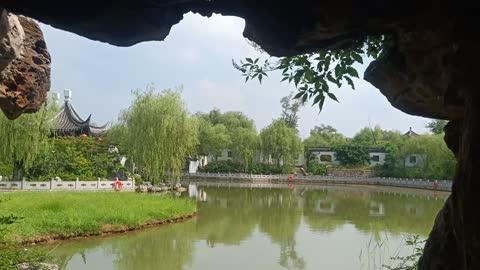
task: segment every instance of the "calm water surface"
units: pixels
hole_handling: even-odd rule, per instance
[[[193,269],[197,270],[294,269],[335,269],[339,270],[382,269],[382,264],[389,264],[389,256],[409,252],[403,245],[405,235],[416,234],[427,236],[437,212],[444,202],[446,194],[436,194],[432,192],[397,189],[377,189],[369,187],[314,187],[298,186],[291,188],[268,188],[212,187],[199,185],[192,188],[190,194],[198,201],[199,216],[184,223],[165,226],[124,235],[63,242],[57,246],[48,247],[61,262],[63,269],[72,270],[86,269],[121,270]]]

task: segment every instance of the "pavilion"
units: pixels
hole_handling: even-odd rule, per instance
[[[60,109],[54,120],[56,124],[52,130],[52,135],[60,137],[69,136],[86,136],[99,137],[103,135],[107,130],[108,123],[102,126],[91,125],[91,114],[84,121],[75,110],[71,103],[71,90],[64,90],[64,103]],[[59,98],[57,93],[57,102]]]

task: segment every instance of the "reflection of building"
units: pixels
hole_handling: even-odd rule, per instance
[[[379,203],[372,201],[370,202],[369,215],[370,216],[374,217],[385,216],[385,208],[383,203]]]
[[[318,200],[316,204],[315,211],[315,212],[324,214],[325,213],[329,214],[331,213],[335,213],[335,203],[325,200]]]
[[[196,198],[197,201],[207,201],[207,194],[204,190],[200,189],[197,189],[197,185],[192,183],[188,185],[188,193],[190,198]]]
[[[417,216],[422,216],[424,213],[424,209],[415,204],[411,203],[407,203],[406,202],[405,207],[407,214],[409,214]]]
[[[86,120],[83,120],[74,109],[71,103],[71,90],[64,90],[64,104],[54,119],[55,125],[51,132],[55,136],[80,136],[82,135],[98,137],[104,134],[107,130],[108,123],[102,126],[96,126],[91,123],[91,115],[88,116]],[[57,98],[58,100],[58,93]]]

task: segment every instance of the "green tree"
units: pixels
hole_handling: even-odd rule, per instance
[[[280,119],[286,122],[289,127],[292,128],[297,128],[299,118],[298,113],[301,107],[302,107],[302,103],[298,100],[294,100],[293,97],[293,93],[291,93],[291,94],[282,98],[281,101],[282,113]]]
[[[52,120],[59,108],[55,105],[44,105],[39,112],[32,114],[23,114],[15,120],[10,120],[6,118],[4,114],[0,114],[0,136],[2,139],[0,146],[0,162],[7,164],[11,164],[13,169],[12,175],[14,180],[20,180],[23,176],[24,172],[32,167],[35,159],[49,148],[49,137],[53,123]]]
[[[445,131],[444,130],[445,125],[449,122],[446,120],[431,120],[433,121],[428,122],[426,126],[427,130],[428,128],[430,132],[434,134],[441,134]]]
[[[306,139],[305,139],[303,143],[306,147],[310,147],[329,146],[333,147],[345,144],[348,142],[345,136],[337,131],[335,128],[329,125],[322,125],[314,127],[310,132],[310,136]]]
[[[255,155],[259,145],[259,138],[255,129],[245,128],[240,127],[236,129],[232,136],[232,143],[230,148],[234,154],[234,158],[242,163],[244,167],[244,171],[248,171],[253,163],[254,161]]]
[[[214,125],[202,119],[201,118],[200,129],[200,141],[199,152],[204,155],[211,155],[216,158],[221,155],[222,151],[226,149],[230,146],[231,142],[230,136],[225,125],[221,124]]]
[[[335,148],[336,154],[336,158],[342,165],[351,166],[363,166],[369,164],[370,158],[368,150],[364,147],[356,145],[343,145]]]
[[[271,124],[262,130],[260,134],[263,155],[267,157],[270,156],[275,162],[277,166],[281,166],[282,161],[284,166],[293,167],[297,158],[302,151],[302,145],[301,140],[296,129],[290,128],[283,120],[274,120]]]
[[[133,102],[129,109],[123,112],[121,118],[121,124],[126,128],[125,137],[125,146],[129,156],[133,159],[147,180],[157,182],[168,173],[176,180],[180,179],[181,171],[187,157],[195,153],[199,142],[198,135],[198,119],[189,115],[181,98],[180,90],[165,90],[160,93],[156,92],[155,88],[151,85],[144,91],[137,90],[133,92],[135,97]]]
[[[228,149],[232,151],[234,159],[244,164],[246,170],[249,168],[253,161],[258,144],[259,139],[257,133],[253,120],[241,112],[235,112],[233,111],[222,113],[216,108],[208,113],[197,113],[197,117],[203,122],[200,126],[200,152],[206,154],[214,155],[216,157],[220,155],[223,150]]]
[[[352,140],[352,143],[358,145],[365,147],[378,147],[382,145],[384,141],[383,138],[383,130],[379,127],[381,126],[375,126],[374,128],[366,127],[362,129],[356,134],[355,135]]]

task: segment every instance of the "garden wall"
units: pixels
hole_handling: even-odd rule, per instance
[[[327,168],[327,174],[328,176],[341,177],[374,177],[376,176],[374,171],[373,170],[355,169],[335,168]]]

